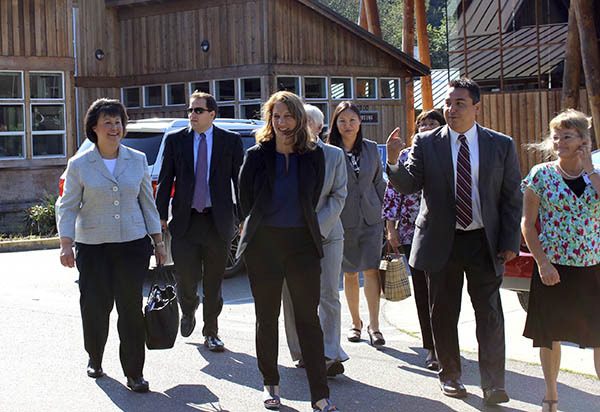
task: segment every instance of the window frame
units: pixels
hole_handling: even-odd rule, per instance
[[[26,142],[27,136],[27,115],[25,111],[25,104],[22,98],[20,102],[14,101],[17,99],[0,99],[0,106],[22,106],[23,126],[23,131],[12,131],[0,132],[0,138],[3,136],[10,136],[21,135],[21,142],[22,156],[0,157],[0,162],[9,161],[18,161],[27,159],[27,146]]]
[[[190,81],[188,84],[188,98],[192,95],[195,90],[197,90],[198,89],[191,87],[195,83],[208,83],[209,89],[209,94],[210,94],[214,96],[213,90],[214,92],[214,85],[213,80],[198,80],[194,81]]]
[[[213,80],[214,87],[213,89],[214,93],[212,94],[216,102],[221,103],[225,105],[231,105],[231,104],[235,105],[238,101],[237,96],[238,98],[238,90],[236,90],[238,86],[237,78],[233,77],[234,78],[227,78],[217,79]],[[224,81],[233,81],[234,88],[233,93],[233,99],[229,100],[220,100],[221,95],[217,96],[218,87],[218,83]]]
[[[121,90],[121,101],[127,110],[128,109],[138,109],[143,107],[143,86],[129,86],[127,87],[122,87]],[[126,103],[125,94],[125,90],[129,90],[127,89],[138,89],[138,90],[140,105],[136,106],[127,106]]]
[[[262,76],[245,76],[247,77],[242,77],[238,78],[238,99],[240,103],[250,103],[261,102],[262,100],[263,79]],[[251,99],[244,99],[242,93],[243,95],[243,81],[250,79],[258,79],[260,82],[260,97]]]
[[[165,105],[166,94],[165,91],[165,84],[152,84],[148,85],[144,85],[143,88],[143,96],[142,94],[143,101],[142,99],[143,108],[147,108],[164,107]],[[146,89],[151,87],[160,87],[161,89],[161,104],[157,105],[151,105],[147,104]]]
[[[30,77],[29,81],[30,87],[29,91],[31,96],[31,74],[61,74],[61,83],[62,91],[61,89],[62,97],[60,98],[47,98],[33,97],[29,96],[31,105],[33,102],[44,101],[66,101],[65,88],[65,73],[61,71],[51,70],[46,70],[42,71],[38,70],[27,71]],[[66,118],[66,112],[65,115]]]
[[[328,100],[330,95],[329,84],[330,84],[329,79],[327,76],[303,76],[303,81],[302,90],[304,98],[307,102],[310,101],[324,100]],[[311,79],[315,78],[318,79],[324,79],[325,83],[325,97],[313,98],[306,97],[306,83],[305,79],[308,79],[306,78]]]
[[[29,115],[30,115],[34,105],[57,106],[62,106],[64,115],[64,128],[61,130],[51,130],[33,131],[33,122],[30,122],[31,138],[31,160],[40,159],[44,159],[67,158],[67,146],[66,137],[67,133],[66,104],[65,102],[59,103],[50,99],[46,104],[45,99],[35,99],[43,101],[38,101],[29,104]],[[34,155],[34,135],[62,135],[64,153],[60,155]]]
[[[296,92],[292,92],[301,97],[303,97],[304,96],[303,91],[303,87],[302,76],[298,75],[287,75],[279,74],[275,76],[275,91],[279,91],[277,79],[281,77],[294,78],[297,80],[298,89]]]
[[[166,83],[165,86],[164,90],[165,98],[165,106],[172,107],[183,106],[187,106],[188,104],[188,100],[189,96],[190,95],[186,96],[186,88],[188,91],[190,86],[186,87],[186,82],[177,82],[175,83]],[[182,103],[171,103],[169,100],[169,87],[175,85],[183,85],[184,102]]]
[[[379,91],[378,99],[381,100],[400,100],[402,99],[401,86],[401,82],[399,78],[391,77],[382,77],[377,79],[379,80],[378,84],[378,93]],[[391,97],[384,97],[383,94],[383,90],[381,86],[381,82],[387,80],[395,80],[397,83],[398,87],[397,92],[398,96],[397,98]]]
[[[337,101],[350,100],[355,100],[354,95],[355,95],[354,90],[354,82],[353,77],[345,76],[330,76],[329,88],[329,92],[331,97],[331,100]],[[333,91],[331,90],[333,86],[333,80],[331,80],[335,78],[336,79],[349,79],[350,81],[350,96],[348,97],[335,98],[333,95]]]
[[[24,79],[25,75],[25,71],[23,70],[0,70],[0,73],[19,73],[21,77],[21,97],[19,98],[4,98],[0,97],[0,101],[22,101],[24,104],[25,96],[25,83]]]
[[[374,97],[359,97],[357,91],[355,94],[354,99],[357,100],[366,100],[370,101],[374,100],[378,100],[379,96],[379,89],[378,91],[379,86],[378,81],[379,79],[376,77],[368,77],[364,76],[366,77],[355,77],[354,79],[353,86],[356,91],[357,89],[359,79],[360,80],[373,80],[374,82]]]

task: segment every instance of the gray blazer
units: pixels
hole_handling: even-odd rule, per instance
[[[146,235],[160,233],[161,229],[158,212],[155,206],[147,162],[145,154],[121,145],[119,151],[113,177],[106,167],[95,144],[93,147],[71,158],[68,163],[63,195],[57,200],[56,207],[57,225],[60,237],[67,237],[84,244],[93,244],[126,242],[142,238]]]
[[[323,149],[325,161],[325,169],[323,186],[316,209],[319,226],[324,242],[343,239],[343,229],[340,214],[343,208],[347,194],[347,172],[344,158],[346,158],[342,150],[336,146],[330,145],[318,140],[319,146]]]
[[[432,272],[439,271],[449,259],[455,235],[456,219],[454,172],[448,127],[444,126],[429,132],[418,134],[414,140],[411,153],[406,163],[387,167],[389,178],[395,188],[401,193],[413,193],[423,190],[419,214],[415,223],[415,230],[409,263],[417,269]],[[504,265],[496,256],[499,251],[508,250],[518,252],[520,237],[519,225],[522,207],[522,197],[520,189],[520,169],[513,140],[507,136],[477,125],[479,152],[479,189],[482,217],[489,251],[495,266],[496,274],[500,276],[504,271]]]
[[[350,160],[345,156],[348,179],[348,192],[344,208],[342,212],[341,217],[344,229],[350,229],[358,226],[363,218],[369,226],[382,222],[382,205],[386,184],[383,178],[381,162],[376,142],[367,139],[363,139],[360,161],[360,170],[358,178],[353,170]]]

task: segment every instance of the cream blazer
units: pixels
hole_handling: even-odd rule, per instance
[[[63,194],[56,202],[56,217],[59,236],[71,238],[78,242],[86,244],[118,243],[130,241],[142,238],[149,234],[161,233],[161,229],[158,211],[155,206],[147,162],[145,154],[122,145],[119,148],[119,152],[113,176],[106,167],[96,146],[69,159],[67,168]]]

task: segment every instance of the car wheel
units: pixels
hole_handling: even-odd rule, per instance
[[[226,266],[224,274],[224,278],[227,279],[232,277],[239,273],[246,268],[242,258],[236,258],[237,249],[240,237],[239,226],[236,221],[234,225],[234,233],[228,253]]]
[[[529,300],[529,292],[525,291],[517,291],[517,295],[519,300],[519,302],[523,309],[527,312],[528,308]]]

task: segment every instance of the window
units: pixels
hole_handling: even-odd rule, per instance
[[[31,104],[32,138],[33,157],[65,156],[65,109],[64,104]]]
[[[398,79],[380,79],[380,83],[381,89],[380,91],[382,99],[400,99],[400,92],[399,83]]]
[[[306,99],[327,99],[327,85],[326,78],[322,77],[304,77],[304,95]]]
[[[329,118],[329,106],[327,102],[310,102],[310,104],[315,106],[320,109],[324,116],[324,123],[323,121],[324,128],[328,128]]]
[[[218,109],[218,117],[223,118],[236,118],[235,113],[235,106],[231,105],[226,105],[224,106],[219,106]]]
[[[185,84],[183,83],[179,83],[177,84],[169,84],[166,86],[167,90],[167,105],[186,105]]]
[[[4,105],[0,105],[0,159],[13,158],[25,158],[25,140],[24,117],[24,108],[23,104],[8,104]]]
[[[190,95],[195,91],[203,92],[205,93],[209,93],[210,95],[210,82],[208,81],[200,81],[198,82],[194,82],[190,83]]]
[[[23,77],[21,72],[0,72],[0,99],[23,99]]]
[[[163,85],[155,85],[153,86],[144,86],[144,107],[154,107],[163,105]]]
[[[141,107],[142,103],[141,92],[141,87],[131,87],[127,88],[122,88],[122,99],[123,103],[126,108],[137,108]]]
[[[288,91],[300,95],[300,78],[298,77],[279,76],[276,80],[277,82],[277,91]]]
[[[356,78],[356,99],[376,99],[377,96],[376,91],[377,84],[376,79],[370,78]]]
[[[29,77],[30,81],[30,95],[31,99],[42,99],[47,100],[62,99],[64,98],[63,87],[63,73],[43,73],[31,72]]]
[[[244,105],[240,105],[241,112],[240,114],[242,119],[255,119],[260,120],[261,118],[261,105],[259,104],[248,104]]]
[[[215,99],[218,101],[235,101],[235,95],[236,97],[235,88],[235,80],[220,80],[215,82],[216,87],[216,94]]]
[[[352,83],[351,78],[331,78],[331,93],[332,99],[352,99]]]
[[[257,100],[261,99],[261,87],[262,85],[261,78],[248,78],[244,79],[240,79],[240,89],[241,93],[240,100]]]

